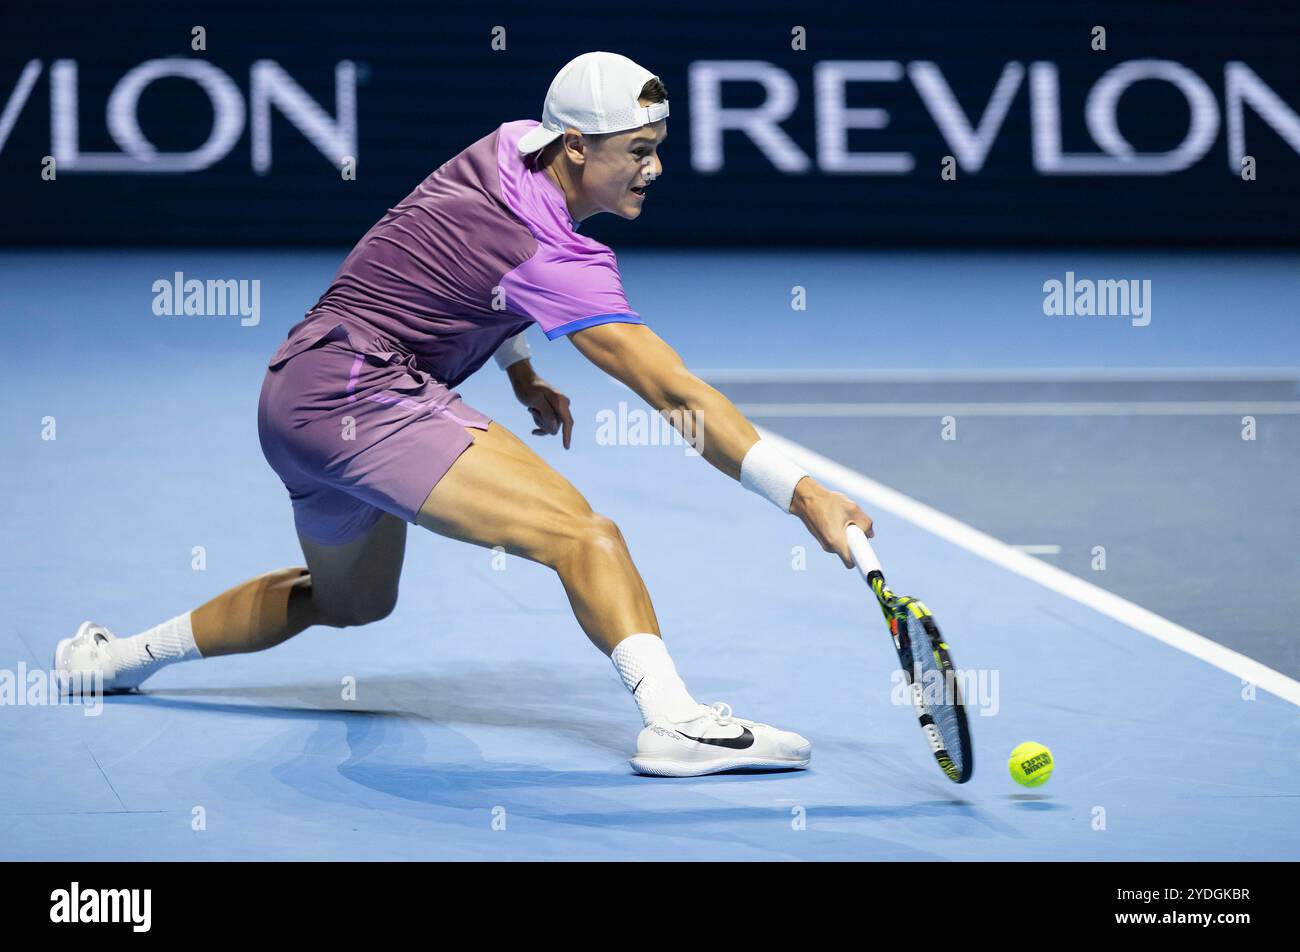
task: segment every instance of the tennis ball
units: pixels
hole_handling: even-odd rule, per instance
[[[1047,747],[1036,742],[1023,742],[1012,750],[1008,765],[1011,776],[1017,783],[1027,787],[1038,787],[1045,783],[1053,774],[1054,760],[1052,754]]]

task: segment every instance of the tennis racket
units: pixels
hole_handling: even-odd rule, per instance
[[[895,595],[887,586],[878,560],[862,529],[856,525],[849,525],[847,530],[849,547],[858,570],[873,592],[885,617],[906,679],[911,700],[927,742],[944,774],[955,783],[967,782],[973,774],[973,752],[967,718],[949,650],[930,611],[916,598]]]

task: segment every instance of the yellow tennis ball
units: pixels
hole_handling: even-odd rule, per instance
[[[1047,747],[1036,742],[1023,742],[1012,750],[1008,765],[1011,776],[1017,783],[1027,787],[1038,787],[1045,783],[1053,774],[1054,762],[1052,754]]]

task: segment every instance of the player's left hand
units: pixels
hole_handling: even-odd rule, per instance
[[[565,449],[570,447],[573,424],[569,398],[537,375],[531,368],[520,368],[518,372],[514,372],[519,365],[530,362],[521,361],[510,368],[514,393],[521,404],[527,408],[532,416],[536,428],[531,431],[533,435],[552,435],[562,431],[562,442]]]

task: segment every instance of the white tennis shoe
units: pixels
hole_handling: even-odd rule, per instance
[[[763,724],[733,716],[729,706],[719,702],[710,706],[700,705],[698,716],[687,720],[673,722],[662,718],[653,720],[638,734],[637,751],[630,764],[637,773],[674,777],[688,777],[739,769],[803,769],[809,765],[812,745],[804,737]]]
[[[106,628],[90,621],[82,623],[74,637],[59,641],[54,652],[54,669],[66,677],[60,678],[61,685],[76,684],[78,680],[84,689],[91,684],[94,671],[99,670],[102,674],[103,691],[126,690],[126,687],[115,687],[116,665],[111,645],[117,637]]]

